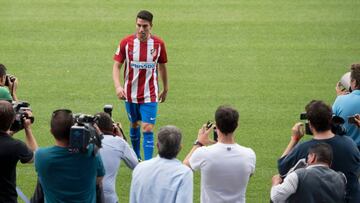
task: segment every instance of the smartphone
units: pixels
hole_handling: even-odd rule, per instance
[[[206,129],[207,129],[211,128],[214,123],[212,121],[208,121],[206,125]]]

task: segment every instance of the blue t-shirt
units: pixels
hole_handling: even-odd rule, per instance
[[[55,146],[51,146],[53,147],[41,148],[36,151],[35,158],[35,167],[45,195],[45,202],[62,202],[66,203],[73,202],[79,202],[96,203],[96,176],[104,176],[104,170],[99,153],[95,157],[92,153],[92,150],[89,150],[89,153],[70,153],[67,148]]]
[[[360,173],[360,153],[354,141],[346,136],[341,136],[335,135],[334,137],[329,139],[317,140],[313,139],[299,144],[287,155],[283,157],[278,160],[278,170],[281,175],[285,175],[289,170],[292,167],[297,163],[297,161],[303,158],[307,158],[308,150],[310,147],[322,142],[329,144],[333,150],[333,160],[331,166],[332,170],[343,172],[347,179],[346,192],[347,190],[347,198],[351,202],[360,202],[360,186],[358,181],[358,177]]]
[[[338,96],[335,101],[332,107],[333,113],[334,115],[342,117],[345,120],[344,127],[347,131],[346,135],[352,138],[359,147],[360,147],[360,128],[353,124],[349,124],[348,122],[348,118],[349,116],[353,116],[355,114],[360,114],[360,90],[355,90],[349,94],[345,95]]]

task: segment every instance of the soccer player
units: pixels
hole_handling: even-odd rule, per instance
[[[140,120],[143,133],[143,141],[144,159],[147,160],[152,158],[154,146],[153,129],[155,124],[158,102],[164,102],[168,91],[167,72],[166,68],[167,56],[164,42],[159,38],[151,34],[152,23],[153,15],[148,11],[143,10],[137,14],[136,23],[136,30],[135,34],[129,35],[122,39],[114,56],[113,74],[113,78],[116,94],[118,98],[125,101],[125,105],[129,120],[131,123],[130,132],[130,136],[133,148],[138,158],[141,159],[140,152]],[[124,75],[124,86],[120,82],[120,69],[125,62]],[[163,86],[163,90],[159,93],[158,78],[158,71],[159,71]]]

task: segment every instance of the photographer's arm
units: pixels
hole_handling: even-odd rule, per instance
[[[117,97],[121,100],[124,100],[125,98],[125,91],[122,86],[120,82],[120,71],[123,63],[117,62],[119,61],[114,61],[113,68],[113,73],[112,73],[114,85]]]
[[[303,123],[299,122],[292,127],[292,135],[290,141],[287,146],[282,155],[281,154],[281,158],[289,154],[291,151],[296,145],[299,141],[304,135]]]
[[[25,119],[24,126],[25,133],[26,137],[26,143],[27,145],[33,152],[37,150],[38,146],[37,142],[34,136],[33,135],[31,127],[31,120],[29,119]],[[29,111],[27,111],[27,113],[28,117],[32,117],[32,113]]]
[[[167,96],[168,88],[168,81],[167,72],[167,68],[165,63],[159,63],[159,71],[163,86],[163,90],[160,92],[159,97],[159,102],[161,102],[161,103],[165,101]]]
[[[271,200],[274,202],[285,202],[290,196],[296,192],[298,185],[298,177],[296,173],[291,173],[283,181],[279,174],[274,176],[273,175],[272,181],[271,196]]]
[[[191,168],[190,161],[189,161],[191,157],[195,150],[202,146],[206,146],[212,143],[211,142],[209,138],[210,131],[211,132],[213,129],[213,127],[206,129],[206,125],[204,124],[202,128],[198,130],[197,144],[195,144],[187,155],[183,162],[183,164],[184,164]]]
[[[16,78],[13,83],[12,81],[11,83],[11,80],[9,80],[9,90],[11,95],[13,99],[13,101],[18,101],[16,93],[17,88],[18,84],[18,80]]]

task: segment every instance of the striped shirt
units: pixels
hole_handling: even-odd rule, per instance
[[[167,56],[164,42],[158,37],[151,35],[147,41],[141,42],[134,34],[128,36],[121,40],[121,41],[114,56],[114,60],[120,63],[125,63],[124,76],[124,88],[127,102],[136,103],[141,103],[158,102],[158,78],[157,73],[158,63],[167,63]]]

